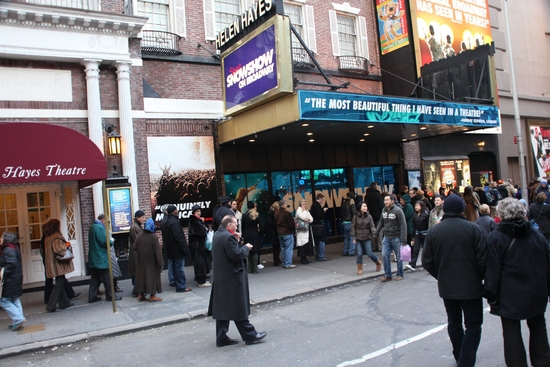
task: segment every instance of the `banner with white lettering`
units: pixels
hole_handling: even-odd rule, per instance
[[[500,127],[500,113],[497,107],[486,105],[463,104],[459,103],[419,99],[399,98],[382,96],[342,93],[298,90],[300,118],[304,120],[322,120],[381,123],[444,124],[477,127]]]
[[[225,108],[228,110],[238,105],[242,104],[271,90],[278,86],[277,71],[277,52],[275,34],[275,25],[272,25],[258,35],[247,42],[223,59],[223,85],[225,93]]]
[[[150,184],[151,190],[151,208],[155,222],[159,225],[164,215],[161,209],[164,204],[172,204],[178,207],[181,224],[187,227],[192,207],[197,204],[201,209],[201,216],[205,218],[205,222],[211,222],[213,209],[217,202],[217,188],[215,176],[215,158],[213,136],[191,136],[189,137],[148,137],[147,140]]]

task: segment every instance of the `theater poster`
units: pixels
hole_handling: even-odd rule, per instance
[[[534,161],[536,176],[544,178],[550,176],[550,126],[531,126],[530,131],[530,138]]]
[[[405,46],[409,44],[408,27],[407,21],[406,0],[376,0],[378,29],[380,37],[380,45],[382,55],[386,54]]]
[[[490,22],[488,0],[466,1],[462,0],[444,1],[422,0],[411,0],[409,4],[411,9],[411,19],[415,36],[414,40],[418,67],[440,59],[452,57],[458,54],[492,42],[492,36]]]
[[[213,136],[193,136],[191,137],[147,137],[147,143],[151,196],[150,201],[154,220],[158,226],[163,217],[162,206],[166,204],[172,204],[178,207],[180,220],[185,228],[188,224],[188,219],[191,214],[191,208],[195,205],[199,205],[206,222],[210,223],[212,219],[212,211],[217,202],[217,185],[215,177],[215,158]]]

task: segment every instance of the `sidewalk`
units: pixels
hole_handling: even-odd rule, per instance
[[[117,294],[122,296],[122,300],[117,302],[117,312],[113,314],[111,302],[106,302],[103,294],[103,301],[92,304],[88,303],[88,285],[78,286],[74,289],[83,294],[72,301],[75,305],[63,311],[48,313],[43,302],[43,292],[24,293],[21,299],[26,319],[25,328],[16,332],[11,331],[7,328],[11,321],[4,311],[0,311],[0,358],[29,351],[96,338],[116,335],[184,321],[200,316],[206,316],[211,288],[198,288],[193,280],[193,267],[185,267],[188,286],[193,288],[192,292],[178,293],[168,285],[167,270],[162,273],[163,292],[158,295],[164,301],[155,303],[139,302],[131,296],[132,289],[131,280],[119,281],[119,287],[125,291]],[[298,258],[294,255],[294,263],[298,266],[292,270],[273,266],[271,254],[261,256],[261,260],[265,267],[256,274],[249,274],[251,304],[260,304],[358,281],[365,279],[383,276],[383,271],[375,272],[375,266],[370,259],[364,256],[364,272],[362,276],[357,275],[356,258],[342,256],[342,243],[326,244],[326,254],[332,261],[314,261],[307,265],[301,265]],[[396,263],[392,263],[392,267],[395,272]],[[381,257],[381,252],[376,252],[377,256]]]

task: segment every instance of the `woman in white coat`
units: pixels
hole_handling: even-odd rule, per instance
[[[310,233],[310,224],[314,221],[310,213],[307,209],[307,204],[305,200],[301,200],[295,216],[297,222],[303,222],[301,223],[297,223],[296,228],[296,241],[298,256],[300,256],[300,260],[301,264],[308,264],[311,262],[307,260],[307,256],[314,256],[314,250],[313,239]]]

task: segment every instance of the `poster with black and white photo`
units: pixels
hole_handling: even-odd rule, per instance
[[[213,209],[217,202],[217,186],[215,172],[215,158],[213,137],[207,136],[192,136],[190,137],[148,137],[147,140],[151,194],[151,207],[153,218],[158,225],[163,217],[162,206],[166,204],[172,204],[178,207],[180,220],[183,226],[187,226],[192,207],[198,204],[201,208],[201,216],[205,218],[206,223],[211,222]]]

